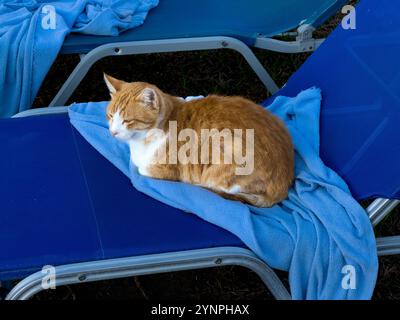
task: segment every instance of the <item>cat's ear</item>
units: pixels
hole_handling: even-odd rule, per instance
[[[115,93],[120,90],[121,90],[122,86],[125,82],[121,80],[119,80],[110,76],[103,72],[104,80],[109,90],[111,95]]]
[[[157,100],[157,96],[155,90],[149,87],[147,87],[143,89],[140,95],[140,98],[145,105],[151,108],[153,108],[157,109],[158,107]]]

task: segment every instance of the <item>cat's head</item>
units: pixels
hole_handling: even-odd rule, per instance
[[[110,92],[111,100],[107,108],[107,116],[109,123],[109,129],[111,134],[118,139],[126,141],[132,139],[138,134],[145,133],[149,130],[158,126],[161,106],[161,91],[153,85],[142,82],[136,82],[128,83],[114,78],[108,75],[104,74],[104,79]]]

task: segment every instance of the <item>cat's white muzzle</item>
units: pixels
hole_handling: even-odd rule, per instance
[[[128,129],[125,125],[122,118],[119,113],[118,110],[114,115],[110,121],[109,126],[109,130],[112,136],[120,140],[126,141],[131,139],[134,136],[135,132]]]
[[[135,131],[131,131],[126,129],[124,130],[114,131],[110,129],[110,133],[113,137],[123,141],[127,141],[133,139],[135,135]]]

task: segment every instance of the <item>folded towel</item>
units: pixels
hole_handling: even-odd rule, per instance
[[[117,35],[124,30],[132,28],[142,24],[149,10],[158,4],[158,0],[67,0],[55,1],[33,0],[6,0],[0,2],[0,100],[3,104],[0,108],[0,117],[9,117],[19,112],[30,108],[44,78],[62,46],[65,38],[71,31],[95,35]]]
[[[346,184],[339,176],[325,165],[319,157],[319,117],[321,96],[319,89],[312,88],[302,92],[296,98],[277,97],[268,109],[282,119],[289,129],[296,149],[295,170],[296,178],[287,200],[271,208],[257,208],[235,201],[227,200],[203,188],[183,183],[153,179],[139,175],[136,167],[130,161],[130,151],[127,145],[115,139],[110,135],[105,115],[107,102],[82,104],[74,104],[69,109],[70,121],[89,143],[130,178],[135,188],[158,200],[177,208],[192,212],[205,220],[228,230],[237,236],[256,254],[273,268],[289,271],[289,278],[291,293],[294,299],[370,299],[376,280],[378,266],[375,240],[372,227],[365,211],[352,197]]]

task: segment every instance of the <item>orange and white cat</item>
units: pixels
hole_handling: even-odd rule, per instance
[[[188,101],[166,94],[154,85],[142,82],[128,83],[104,74],[105,81],[112,97],[107,109],[110,133],[116,138],[127,142],[130,146],[131,160],[137,167],[140,174],[154,178],[186,182],[209,189],[228,199],[238,200],[259,207],[269,207],[285,199],[294,177],[294,151],[290,136],[282,121],[260,106],[244,98],[210,95],[204,98]],[[173,123],[179,138],[172,139],[171,127]],[[217,143],[218,152],[214,159],[213,146],[211,142]],[[243,149],[252,151],[244,158]],[[181,139],[182,131],[190,140]],[[204,132],[213,133],[203,140]],[[175,161],[183,157],[185,161]]]

